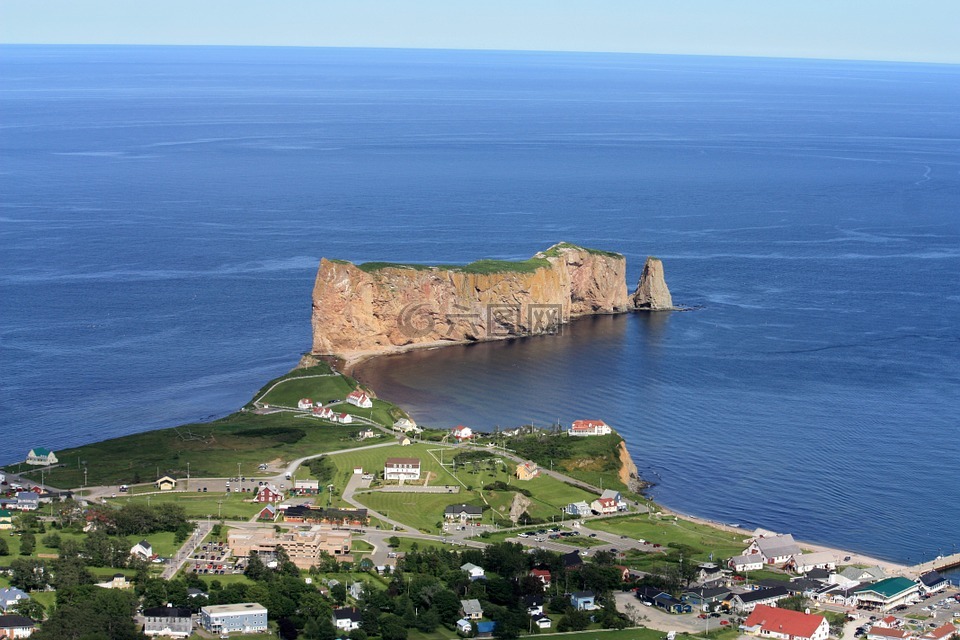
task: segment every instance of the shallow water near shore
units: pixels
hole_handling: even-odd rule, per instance
[[[54,449],[225,414],[244,404],[265,381],[289,370],[310,346],[310,295],[319,257],[449,263],[487,258],[522,259],[561,240],[625,253],[632,286],[648,253],[662,258],[676,303],[704,306],[697,312],[590,318],[570,324],[563,336],[437,350],[374,360],[359,368],[380,394],[402,403],[425,423],[485,428],[599,416],[624,433],[642,474],[657,483],[653,495],[678,510],[718,520],[790,531],[803,538],[914,564],[960,545],[960,335],[960,163],[960,66],[591,54],[194,47],[4,47],[0,97],[0,375],[1,462],[20,460],[35,445]]]

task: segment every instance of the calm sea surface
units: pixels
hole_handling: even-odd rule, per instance
[[[319,257],[454,262],[483,257],[522,258],[561,240],[623,252],[633,285],[646,254],[661,256],[676,302],[704,307],[696,312],[592,318],[571,323],[564,335],[391,357],[365,364],[360,375],[427,424],[490,427],[600,417],[623,433],[644,476],[659,483],[653,495],[672,508],[728,522],[790,531],[803,538],[912,562],[957,548],[960,532],[960,66],[619,55],[227,48],[0,47],[0,462],[22,459],[30,446],[62,447],[224,414],[243,404],[265,380],[289,370],[310,344],[310,293]]]

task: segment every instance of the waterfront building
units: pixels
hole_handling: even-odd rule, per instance
[[[571,428],[566,432],[571,436],[590,436],[607,435],[612,433],[612,429],[603,420],[577,420],[572,423]]]
[[[945,589],[949,584],[948,580],[935,570],[922,574],[919,578],[921,595],[935,593]]]
[[[312,399],[308,398],[303,398],[298,401],[298,409],[303,410],[312,409],[314,405]]]
[[[741,627],[743,631],[749,634],[785,640],[826,640],[829,635],[829,624],[823,616],[804,613],[761,604],[756,606]]]
[[[791,534],[781,534],[773,536],[759,536],[754,539],[741,555],[759,554],[763,557],[765,564],[777,565],[785,563],[793,556],[802,554],[802,551]]]
[[[863,586],[855,590],[860,606],[864,608],[886,612],[902,604],[910,604],[919,600],[919,583],[904,577],[891,577],[875,583]]]
[[[46,448],[38,447],[29,450],[26,460],[26,465],[47,466],[57,464],[58,460],[54,453]]]
[[[227,634],[235,632],[248,633],[266,632],[267,628],[267,609],[258,603],[238,603],[240,604],[214,605],[202,607],[200,611],[200,624],[206,631],[217,634]]]
[[[790,557],[784,565],[784,568],[799,574],[804,574],[813,569],[823,569],[832,571],[836,569],[837,563],[837,558],[835,554],[831,552],[823,551],[806,554],[797,554]]]
[[[417,458],[404,458],[396,457],[386,459],[384,467],[383,476],[384,480],[419,480],[421,476],[421,461]]]
[[[347,403],[361,408],[372,408],[372,401],[368,395],[358,388],[347,395],[346,400]]]

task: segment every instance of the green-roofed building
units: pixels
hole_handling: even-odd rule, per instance
[[[855,593],[859,601],[860,607],[885,612],[890,610],[899,605],[919,601],[919,583],[904,577],[892,577],[856,589]]]
[[[27,456],[26,463],[30,465],[47,466],[57,464],[58,460],[53,452],[45,448],[37,447],[38,448],[31,449]]]
[[[6,510],[0,509],[0,530],[7,530],[12,528],[13,524],[12,514]]]

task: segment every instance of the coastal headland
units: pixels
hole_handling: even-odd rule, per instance
[[[524,261],[482,260],[465,265],[428,265],[376,262],[355,265],[346,261],[321,259],[313,291],[312,316],[313,340],[312,355],[341,358],[347,368],[366,357],[414,349],[527,336],[556,334],[570,319],[588,315],[674,309],[660,259],[648,257],[634,294],[628,294],[626,279],[626,259],[619,253],[581,247],[562,241]]]

